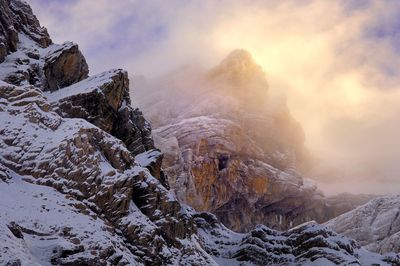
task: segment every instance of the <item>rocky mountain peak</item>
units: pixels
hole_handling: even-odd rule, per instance
[[[327,206],[327,200],[314,185],[302,177],[300,170],[308,164],[308,154],[304,144],[304,136],[301,126],[291,115],[286,103],[277,102],[269,93],[266,77],[261,67],[255,62],[250,53],[244,50],[234,50],[219,64],[206,73],[206,82],[184,83],[189,80],[186,76],[181,84],[177,81],[168,86],[143,90],[142,97],[138,101],[153,126],[156,146],[164,153],[163,168],[169,179],[170,187],[175,190],[179,199],[200,211],[209,211],[215,214],[227,227],[236,231],[248,231],[257,224],[262,223],[272,228],[283,230],[310,220],[322,222],[349,209],[333,206]],[[183,97],[184,92],[191,96]],[[194,96],[186,92],[191,90]],[[166,82],[155,82],[162,85]],[[151,93],[151,97],[145,98]]]
[[[256,63],[251,54],[247,51],[243,49],[235,49],[226,56],[221,62],[221,63],[211,70],[208,74],[208,78],[213,81],[218,81],[237,88],[238,87],[242,89],[246,88],[247,89],[251,88],[256,89],[263,91],[267,91],[268,85],[265,74],[261,66]]]
[[[252,57],[252,55],[247,50],[243,49],[236,49],[232,51],[222,60],[221,65],[229,65],[233,67],[241,65],[241,66],[246,67],[251,66],[255,66],[257,65]]]

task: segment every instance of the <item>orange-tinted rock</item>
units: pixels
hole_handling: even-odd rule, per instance
[[[217,66],[209,71],[197,73],[192,78],[196,83],[179,83],[180,79],[174,82],[167,80],[159,83],[169,85],[162,88],[145,88],[150,97],[139,98],[143,103],[142,107],[150,120],[155,123],[155,144],[164,154],[163,168],[169,178],[170,184],[180,199],[198,210],[213,212],[226,226],[237,231],[248,231],[257,224],[264,224],[272,228],[285,229],[310,220],[325,221],[340,211],[327,201],[314,185],[304,179],[301,174],[302,169],[306,168],[309,159],[307,150],[304,146],[305,137],[300,124],[292,117],[285,101],[278,97],[271,97],[266,77],[261,67],[255,63],[248,52],[241,50],[235,50]],[[189,71],[182,80],[191,80]],[[176,95],[187,95],[180,98],[176,100]]]

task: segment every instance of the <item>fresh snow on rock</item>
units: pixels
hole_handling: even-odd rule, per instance
[[[132,108],[129,93],[129,80],[126,71],[116,69],[87,78],[87,64],[77,45],[70,42],[59,45],[53,44],[45,29],[41,27],[26,2],[18,0],[0,0],[0,27],[9,29],[9,33],[0,32],[0,37],[8,41],[0,63],[0,265],[38,266],[43,265],[279,265],[326,265],[333,264],[350,265],[400,265],[400,259],[398,254],[379,255],[361,248],[357,242],[316,223],[308,223],[283,232],[260,225],[243,234],[234,232],[223,226],[213,214],[198,212],[178,201],[161,167],[164,154],[154,148],[150,126],[138,109]],[[273,180],[301,190],[315,190],[314,186],[296,176],[260,162],[255,170],[265,169],[273,176]],[[218,123],[232,123],[207,117],[195,119],[188,118],[187,124],[202,125],[203,133],[224,131]],[[177,139],[169,138],[165,145],[176,147]],[[192,156],[195,149],[187,149],[184,156]],[[250,74],[245,81],[254,80],[259,76]],[[214,131],[209,131],[206,126],[215,123]],[[212,143],[214,135],[206,135]],[[381,221],[393,215],[383,215]],[[282,223],[282,215],[275,219]],[[182,138],[191,136],[182,132]],[[239,53],[239,58],[247,55]]]
[[[116,250],[115,257],[123,255],[130,264],[136,265],[138,258],[131,254],[123,241],[109,224],[96,214],[89,210],[82,211],[82,202],[67,197],[52,188],[31,184],[24,181],[22,177],[12,172],[12,178],[10,182],[0,184],[0,194],[2,198],[0,205],[0,231],[4,232],[0,236],[0,265],[4,265],[13,258],[16,262],[19,258],[22,265],[51,265],[51,258],[66,250],[76,250],[81,251],[79,256],[95,259],[98,254],[95,247],[102,247],[111,246]],[[20,236],[11,233],[9,228],[13,223],[17,224]],[[73,260],[73,255],[67,259]],[[143,219],[141,216],[135,219]]]
[[[325,224],[337,232],[357,240],[367,249],[374,252],[384,253],[393,252],[400,253],[400,195],[395,195],[391,196],[386,196],[371,200],[371,201],[351,211],[333,219]]]
[[[79,94],[86,93],[98,89],[103,86],[104,86],[113,81],[112,78],[117,73],[121,71],[121,69],[113,69],[93,76],[83,80],[68,87],[52,92],[45,92],[44,94],[50,102],[55,102],[67,97]]]

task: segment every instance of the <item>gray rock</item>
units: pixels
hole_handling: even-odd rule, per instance
[[[258,224],[264,224],[275,229],[284,230],[310,220],[324,222],[368,200],[350,200],[341,205],[325,197],[311,181],[307,180],[303,174],[309,163],[309,156],[304,144],[304,136],[301,126],[292,116],[284,99],[273,96],[267,82],[266,76],[261,67],[255,63],[250,54],[243,50],[234,50],[220,64],[208,71],[203,72],[199,70],[175,73],[164,79],[153,81],[156,85],[142,86],[142,92],[136,87],[137,102],[152,125],[156,147],[164,153],[163,168],[169,179],[170,186],[176,193],[179,199],[200,211],[211,211],[227,226],[234,231],[246,232]]]

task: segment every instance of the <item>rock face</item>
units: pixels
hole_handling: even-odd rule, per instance
[[[2,209],[0,222],[6,238],[2,240],[1,253],[0,264],[46,265],[50,263],[60,265],[88,265],[179,264],[190,264],[191,258],[188,254],[194,255],[199,264],[212,264],[212,260],[191,237],[195,230],[192,220],[171,193],[145,168],[135,163],[134,154],[152,148],[151,129],[139,111],[130,107],[129,89],[127,73],[120,70],[106,72],[52,93],[44,93],[48,79],[60,80],[71,75],[78,75],[71,78],[71,83],[82,78],[79,72],[63,73],[68,68],[60,68],[60,76],[41,76],[45,82],[39,82],[23,77],[17,82],[8,83],[17,70],[30,68],[33,63],[42,68],[50,55],[62,61],[65,45],[52,45],[44,49],[26,34],[19,32],[21,37],[16,52],[9,55],[0,66],[4,78],[0,85],[0,118],[4,123],[0,129],[0,156],[2,191],[13,191],[1,194],[12,200],[16,195],[23,194],[10,210],[18,209],[24,205],[33,212],[12,213]],[[79,97],[88,99],[97,100],[99,111],[85,101],[78,101]],[[45,221],[40,218],[43,211],[50,213],[54,220]],[[31,61],[26,53],[21,51],[38,51]],[[8,67],[22,60],[27,67]],[[74,217],[73,228],[67,222],[69,216]],[[129,131],[138,133],[123,138],[125,132]],[[41,184],[55,189],[43,188]],[[40,248],[44,253],[34,252]],[[12,1],[10,5],[20,2]]]
[[[55,44],[43,49],[40,42],[19,29],[19,41],[15,52],[7,55],[0,67],[3,76],[0,82],[0,211],[0,265],[219,265],[265,265],[266,263],[308,265],[313,262],[320,263],[399,265],[400,257],[394,254],[384,256],[367,252],[354,241],[334,233],[325,227],[317,224],[308,224],[284,233],[259,226],[247,234],[234,233],[219,223],[214,215],[207,213],[198,213],[178,201],[173,192],[168,189],[168,183],[161,170],[162,154],[153,148],[149,128],[141,113],[130,106],[127,73],[121,70],[114,70],[90,77],[54,92],[45,91],[46,78],[56,78],[52,76],[40,76],[41,71],[36,72],[45,82],[24,78],[10,82],[10,77],[35,65],[41,68],[48,52],[60,47]],[[11,0],[7,9],[0,9],[1,18],[14,6],[27,6],[22,1]],[[29,8],[25,8],[21,16],[34,17]],[[34,60],[27,59],[27,53],[36,51]],[[123,138],[125,132],[136,132],[127,138]],[[89,96],[94,102],[98,110],[88,102]],[[20,61],[25,61],[23,65],[12,65]],[[71,78],[77,82],[80,77]]]
[[[347,205],[340,205],[334,198],[326,199],[316,186],[301,176],[300,170],[307,167],[308,159],[307,151],[304,146],[304,136],[301,128],[290,114],[285,102],[282,98],[271,95],[264,72],[253,60],[248,52],[241,50],[235,50],[216,67],[208,71],[203,72],[196,70],[180,73],[167,79],[148,84],[138,85],[143,89],[143,94],[137,93],[138,103],[154,127],[155,145],[164,153],[163,168],[169,178],[170,184],[180,200],[200,211],[212,211],[228,228],[245,233],[259,223],[277,229],[285,229],[312,220],[323,222],[353,208],[357,204],[364,203],[370,198],[348,201]]]
[[[50,51],[47,55],[44,60],[45,61],[43,69],[46,80],[45,89],[46,90],[54,91],[67,86],[71,85],[88,77],[89,69],[85,59],[78,47],[78,45],[70,42],[67,42],[62,45],[56,49]]]
[[[249,138],[242,128],[228,120],[216,119],[205,117],[198,117],[191,119],[185,119],[180,123],[156,129],[156,146],[165,152],[164,169],[169,177],[177,177],[171,183],[178,196],[190,205],[201,211],[210,211],[216,214],[221,221],[232,229],[238,231],[248,231],[258,223],[264,223],[271,227],[285,228],[316,218],[323,219],[325,205],[322,204],[322,195],[316,191],[316,187],[305,183],[300,176],[288,174],[267,164],[253,155],[262,153],[254,141]]]
[[[32,10],[26,2],[20,1],[0,0],[0,8],[2,11],[2,16],[0,22],[0,63],[3,62],[6,55],[17,50],[17,46],[19,39],[19,32],[22,32],[27,35],[37,43],[42,48],[49,46],[52,42],[48,34],[46,29],[41,27],[36,17],[32,14]]]
[[[16,85],[36,83],[38,86],[42,79],[41,74],[41,63],[39,59],[38,49],[34,47],[47,48],[52,42],[45,28],[41,27],[37,19],[32,13],[31,9],[26,2],[20,1],[0,0],[1,17],[0,22],[0,63],[3,63],[3,67],[4,71],[0,72],[0,79]],[[24,41],[24,45],[20,44]]]
[[[135,161],[141,166],[147,168],[153,176],[157,178],[162,184],[166,188],[170,189],[169,185],[168,180],[163,171],[162,170],[162,165],[163,155],[159,150],[153,149],[146,152],[139,154],[135,157]]]
[[[132,108],[130,104],[129,89],[129,81],[127,72],[120,69],[105,72],[86,79],[62,90],[55,92],[46,94],[48,99],[52,101],[56,111],[64,117],[75,118],[82,118],[86,120],[123,141],[129,150],[135,155],[154,148],[151,132],[150,124],[144,119],[142,113],[137,109]]]
[[[358,240],[361,245],[365,246],[368,250],[381,253],[393,252],[400,253],[400,195],[388,196],[382,197],[372,200],[366,204],[359,207],[349,212],[335,218],[325,224],[337,232]]]

